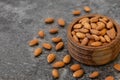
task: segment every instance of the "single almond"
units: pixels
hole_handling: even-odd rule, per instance
[[[99,30],[103,30],[101,29],[105,28],[105,24],[102,22],[97,22],[97,26],[96,29]]]
[[[52,49],[52,45],[48,43],[43,43],[42,45],[44,48],[49,50]]]
[[[92,29],[96,29],[97,25],[96,23],[91,23],[91,27]]]
[[[78,42],[79,42],[79,39],[75,36],[77,35],[73,35],[73,39]]]
[[[91,29],[91,25],[90,24],[86,22],[85,24],[84,22],[84,28],[89,29]]]
[[[74,35],[77,33],[74,31],[72,31],[71,34]]]
[[[89,39],[94,39],[94,38],[91,34],[87,33],[86,32],[86,37]]]
[[[55,62],[52,66],[55,68],[60,68],[65,66],[65,63],[62,61],[59,61]]]
[[[78,78],[83,76],[84,72],[85,71],[81,69],[79,70],[78,70],[73,73],[73,77]]]
[[[108,23],[103,19],[99,19],[99,21],[103,22],[104,24]]]
[[[106,42],[105,38],[103,36],[99,36],[101,42],[104,42],[102,43]]]
[[[72,27],[75,29],[80,29],[82,26],[82,24],[76,24]]]
[[[71,56],[70,55],[66,55],[65,57],[64,55],[63,62],[67,64],[70,63],[71,59]]]
[[[79,38],[85,38],[86,35],[84,33],[78,32],[77,31],[76,36]]]
[[[105,17],[101,18],[107,22],[109,20]]]
[[[87,37],[85,38],[81,41],[81,45],[87,45],[89,40]]]
[[[65,24],[66,24],[64,19],[60,18],[58,20],[58,24],[61,26],[65,26]]]
[[[80,69],[81,68],[80,64],[75,64],[71,65],[70,69],[73,71],[76,71]]]
[[[99,31],[95,29],[91,29],[90,32],[92,34],[99,35],[101,33]]]
[[[91,35],[93,36],[95,41],[99,41],[100,39],[100,37],[96,35]]]
[[[84,11],[89,12],[91,11],[91,8],[88,6],[84,6]]]
[[[94,22],[92,23],[98,22],[98,18],[96,17],[94,17],[90,19],[90,22]]]
[[[52,76],[55,78],[59,78],[59,73],[57,69],[53,69],[52,72]]]
[[[90,44],[92,45],[90,46],[97,47],[102,45],[102,42],[97,41]]]
[[[44,31],[39,31],[38,34],[41,38],[44,38],[45,35]]]
[[[117,69],[115,70],[120,71],[120,64],[114,64],[114,69]]]
[[[105,35],[107,31],[107,29],[103,28],[105,29],[103,29],[98,33],[102,36]]]
[[[111,42],[111,40],[109,36],[108,35],[104,35],[104,37],[107,42]]]
[[[113,76],[108,76],[104,79],[107,80],[115,80]]]
[[[109,29],[113,27],[114,26],[112,22],[110,20],[106,25],[108,26],[105,26]]]
[[[54,53],[50,53],[47,57],[47,62],[50,63],[51,63],[55,60],[56,56]]]
[[[38,44],[39,42],[39,40],[38,39],[34,39],[30,41],[29,42],[29,46],[34,46]]]
[[[75,10],[71,12],[73,13],[72,14],[76,16],[76,15],[80,15],[81,13],[81,11],[79,10]]]
[[[46,18],[45,21],[45,23],[49,24],[54,22],[54,18],[48,17],[50,18]]]
[[[88,43],[88,46],[91,46],[92,43],[96,41],[94,39],[90,39]]]
[[[107,31],[107,34],[111,39],[115,39],[116,33],[115,29],[113,28]]]
[[[99,76],[100,75],[98,71],[96,71],[92,72],[89,76],[89,78],[95,78]]]
[[[53,34],[58,33],[58,28],[52,28],[54,29],[50,29],[49,33]]]
[[[34,50],[34,55],[35,57],[39,56],[42,52],[42,49],[40,48],[38,48]]]
[[[63,42],[59,42],[56,46],[55,48],[57,51],[63,48],[64,47],[64,43]]]
[[[84,22],[82,23],[88,22],[89,24],[89,18],[81,18],[83,19],[79,20],[79,23],[81,23]]]
[[[88,33],[90,31],[88,29],[82,28],[78,30],[83,33]]]
[[[62,38],[60,37],[55,37],[51,39],[53,40],[52,41],[56,43],[62,41]]]

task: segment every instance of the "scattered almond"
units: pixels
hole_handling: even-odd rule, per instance
[[[61,61],[58,61],[56,62],[52,65],[54,68],[60,68],[65,66],[65,63]]]
[[[120,64],[114,64],[114,69],[117,69],[115,70],[120,71]]]
[[[53,28],[52,30],[51,28],[49,32],[52,34],[58,33],[58,28]]]
[[[45,35],[44,31],[39,31],[38,34],[41,38],[44,38]]]
[[[89,76],[89,78],[95,78],[99,76],[100,75],[98,71],[96,71],[92,72]]]
[[[63,42],[59,42],[56,46],[55,48],[57,51],[63,48],[64,47],[64,43]]]
[[[73,77],[78,78],[83,76],[84,72],[81,68],[80,70],[78,70],[73,73]]]
[[[55,60],[56,56],[54,53],[50,53],[47,57],[47,62],[50,63],[51,63]]]
[[[104,79],[107,80],[115,80],[113,76],[108,76]]]
[[[55,78],[59,78],[59,73],[57,69],[53,69],[52,72],[52,76]]]
[[[84,11],[89,12],[91,11],[91,8],[88,6],[84,6]]]
[[[81,13],[81,11],[79,10],[75,10],[71,13],[76,16],[76,15],[80,15]]]
[[[39,40],[38,39],[34,39],[30,41],[29,42],[29,46],[34,46],[38,44],[39,42]]]
[[[70,55],[66,55],[65,57],[64,55],[63,62],[67,64],[70,63],[71,59],[71,56]]]
[[[65,20],[61,18],[58,19],[58,24],[61,26],[65,26]]]
[[[42,49],[40,48],[38,48],[34,50],[34,55],[35,57],[39,56],[42,52]]]
[[[42,45],[44,48],[49,50],[52,49],[52,45],[48,43],[43,43]]]
[[[53,40],[52,41],[56,43],[60,42],[61,40],[62,42],[62,38],[60,37],[55,37],[51,39]]]
[[[71,65],[70,69],[73,71],[76,71],[80,69],[81,68],[80,64],[75,64]]]
[[[45,23],[49,24],[54,22],[54,18],[48,17],[50,18],[46,18],[45,21]]]

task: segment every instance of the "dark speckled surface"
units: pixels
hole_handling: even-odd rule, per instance
[[[58,55],[57,56],[57,60],[62,60],[63,56],[67,54],[67,53],[66,30],[68,25],[72,20],[77,18],[72,15],[71,16],[71,11],[75,9],[80,9],[81,11],[81,15],[87,14],[83,11],[83,6],[87,5],[91,7],[92,8],[92,12],[90,13],[96,13],[103,14],[115,19],[119,24],[120,22],[120,0],[0,0],[0,80],[56,80],[51,77],[51,72],[52,68],[50,64],[49,66],[46,60],[47,55],[51,52],[53,52]],[[120,63],[120,54],[117,59],[114,61],[104,66],[94,67],[81,64],[85,71],[85,75],[81,78],[76,79],[72,77],[72,73],[69,69],[69,66],[73,64],[74,63],[79,63],[73,60],[72,60],[71,64],[68,65],[63,68],[59,69],[60,74],[61,74],[59,79],[57,80],[92,80],[88,78],[88,76],[91,72],[96,70],[100,72],[100,76],[96,79],[93,80],[104,80],[105,77],[109,75],[113,75],[115,78],[115,80],[120,80],[120,72],[115,71],[112,67],[114,63]],[[63,41],[65,42],[65,46],[63,50],[58,52],[56,52],[54,48],[50,51],[43,50],[43,51],[42,55],[37,58],[34,58],[33,53],[33,51],[36,47],[34,47],[32,48],[28,46],[28,41],[32,39],[37,37],[37,32],[40,30],[44,30],[46,34],[45,38],[44,39],[40,39],[40,45],[38,46],[37,47],[41,47],[42,42],[49,42],[54,46],[56,45],[51,42],[51,38],[57,36],[63,37]],[[54,24],[50,25],[45,25],[43,21],[46,17],[53,17],[57,20],[60,17],[64,18],[67,22],[67,25],[63,28],[59,27],[56,22],[56,20]],[[53,28],[54,27],[58,27],[60,30],[58,34],[52,35],[48,34],[49,29]]]

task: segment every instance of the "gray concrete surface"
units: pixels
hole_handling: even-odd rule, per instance
[[[57,60],[62,60],[63,56],[67,54],[66,31],[67,26],[72,20],[76,18],[72,14],[71,16],[71,11],[75,9],[80,9],[82,12],[81,16],[82,15],[86,14],[83,10],[83,6],[87,5],[91,7],[92,8],[92,12],[90,13],[98,13],[103,14],[115,19],[119,24],[120,22],[120,0],[0,0],[0,80],[56,80],[52,78],[51,73],[52,68],[46,61],[46,56],[51,52],[53,52],[57,54]],[[104,80],[105,77],[109,75],[113,75],[115,78],[115,80],[120,80],[120,72],[115,71],[112,67],[114,63],[120,63],[120,54],[119,57],[114,61],[104,66],[94,67],[88,66],[81,64],[85,71],[85,75],[81,78],[76,79],[72,77],[72,73],[69,69],[69,66],[73,64],[74,63],[79,63],[74,60],[72,60],[71,64],[70,64],[63,68],[59,69],[60,73],[60,78],[57,80],[92,80],[88,78],[88,76],[91,72],[97,70],[101,72],[100,76],[96,79],[93,80]],[[41,47],[42,42],[47,42],[52,43],[51,40],[52,37],[59,36],[64,38],[63,40],[65,43],[65,47],[62,51],[56,52],[53,47],[52,51],[46,51],[44,50],[41,56],[37,58],[34,58],[33,53],[33,51],[36,47],[32,47],[34,48],[29,47],[28,45],[28,41],[36,37],[37,37],[37,33],[40,29],[45,31],[46,35],[45,39],[40,39],[40,45],[38,46],[37,47]],[[59,27],[60,30],[58,34],[54,35],[50,35],[48,32],[49,29],[58,26],[55,21],[55,23],[51,25],[45,25],[43,21],[46,17],[53,17],[56,19],[60,17],[64,18],[67,22],[67,25],[63,28]],[[54,45],[56,44],[51,44]]]

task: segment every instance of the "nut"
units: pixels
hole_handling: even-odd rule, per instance
[[[91,8],[88,6],[84,6],[84,11],[89,12],[91,11]]]
[[[63,42],[59,42],[56,46],[55,48],[57,51],[63,48],[64,47],[64,43]]]
[[[76,71],[80,69],[81,68],[80,64],[75,64],[71,65],[70,69],[73,71]]]
[[[55,37],[51,39],[53,40],[52,41],[56,43],[60,42],[61,40],[62,42],[62,38],[60,37]]]
[[[91,42],[91,46],[96,47],[101,46],[103,44],[101,42],[97,41],[92,43]]]
[[[120,64],[114,64],[114,68],[115,70],[120,71]]]
[[[38,48],[34,50],[34,55],[35,57],[39,56],[42,52],[42,49],[40,48]]]
[[[107,42],[111,42],[111,40],[109,36],[108,35],[104,35],[104,37]]]
[[[42,45],[44,48],[49,50],[52,49],[52,45],[48,43],[43,43]]]
[[[85,38],[85,34],[80,32],[77,32],[76,35],[78,38]]]
[[[58,61],[56,62],[52,65],[54,68],[60,68],[65,66],[65,63],[61,61]]]
[[[78,78],[83,76],[84,72],[81,68],[80,70],[78,70],[73,73],[73,77]]]
[[[57,69],[53,69],[52,72],[52,76],[55,78],[59,78],[59,73]]]
[[[116,35],[116,32],[114,28],[111,29],[107,31],[107,35],[112,39],[114,39]]]
[[[86,22],[85,24],[84,22],[84,28],[89,29],[91,29],[91,25],[90,24]]]
[[[63,27],[64,25],[65,27],[65,20],[61,18],[58,19],[58,24]]]
[[[81,41],[81,45],[87,45],[87,44],[89,40],[87,37],[85,38]]]
[[[99,76],[99,72],[97,71],[92,72],[89,76],[89,78],[95,78]]]
[[[82,27],[82,25],[80,24],[75,24],[73,28],[76,29],[78,29]]]
[[[38,34],[41,38],[44,38],[45,35],[44,31],[39,31]]]
[[[70,63],[71,59],[71,56],[70,55],[66,55],[65,57],[64,55],[63,62],[67,64]]]
[[[58,33],[58,28],[54,28],[49,31],[52,35],[53,34]]]
[[[113,76],[108,76],[104,79],[107,80],[115,80]]]
[[[112,22],[110,21],[108,22],[106,27],[109,29],[113,27],[114,26]]]
[[[50,18],[46,18],[45,21],[45,23],[49,24],[54,22],[54,18],[48,17]]]
[[[81,11],[79,10],[75,10],[71,13],[76,16],[76,15],[80,15],[81,13]]]
[[[47,57],[47,62],[50,63],[51,63],[55,60],[56,56],[54,53],[50,53]]]
[[[39,42],[39,40],[38,39],[34,39],[30,41],[29,42],[29,46],[34,46],[38,44]]]

